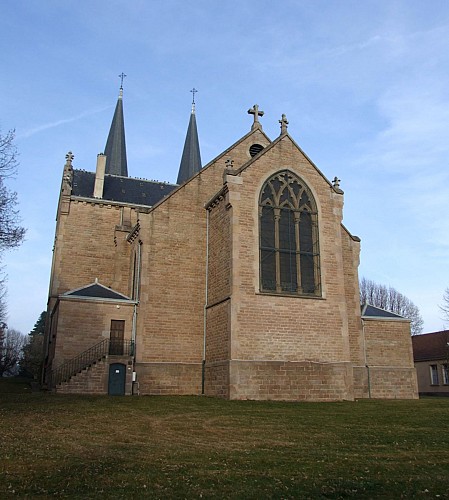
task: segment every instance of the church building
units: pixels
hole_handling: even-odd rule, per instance
[[[97,156],[95,171],[77,169],[73,153],[67,153],[58,205],[48,304],[44,380],[49,389],[65,393],[144,395],[203,395],[234,399],[312,401],[353,400],[357,398],[416,398],[418,393],[408,320],[367,305],[360,307],[358,276],[360,240],[342,224],[344,195],[337,178],[330,182],[288,133],[288,119],[282,114],[279,136],[271,140],[263,130],[260,120],[264,113],[255,104],[250,110],[251,130],[203,167],[201,161],[195,110],[193,103],[176,185],[130,177],[128,173],[123,110],[123,91],[121,87],[105,150]]]

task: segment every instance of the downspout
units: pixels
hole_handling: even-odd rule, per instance
[[[367,370],[367,375],[368,395],[369,399],[371,399],[371,387],[370,372],[370,368],[367,362],[366,342],[365,333],[365,324],[362,318],[361,320],[362,324],[363,344],[364,358],[365,366]]]
[[[136,340],[137,318],[137,308],[139,304],[140,285],[141,263],[141,242],[139,240],[137,250],[137,263],[136,270],[137,274],[136,281],[136,291],[132,323],[132,335],[131,339],[133,343],[133,375],[132,379],[133,385],[133,390],[136,383],[137,386],[137,394],[139,391],[139,386],[137,381],[135,368],[136,362]],[[134,394],[134,389],[132,393]]]
[[[208,294],[208,278],[209,256],[209,216],[210,212],[207,208],[206,217],[206,265],[205,288],[205,299],[203,319],[203,348],[202,371],[202,390],[201,394],[204,395],[205,393],[205,374],[206,352],[206,341],[207,323],[206,314],[207,316]]]

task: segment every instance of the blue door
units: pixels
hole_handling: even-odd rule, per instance
[[[109,370],[108,395],[125,395],[126,366],[126,365],[119,363],[114,363],[109,365]]]

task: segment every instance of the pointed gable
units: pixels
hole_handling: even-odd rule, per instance
[[[380,318],[397,319],[404,320],[405,318],[399,314],[393,313],[384,309],[368,304],[362,304],[362,318]]]
[[[287,140],[291,142],[294,147],[298,150],[305,159],[323,179],[329,186],[335,189],[335,187],[324,174],[317,166],[307,155],[296,142],[287,132],[283,132],[267,146],[261,149],[245,163],[239,168],[234,171],[232,175],[238,175],[249,167],[263,155],[267,154],[271,150],[277,147],[280,142]],[[339,194],[343,194],[344,191],[338,190]],[[282,116],[285,118],[285,115]]]
[[[130,298],[110,288],[103,285],[96,280],[95,282],[90,284],[67,292],[61,295],[62,298],[75,298],[98,299],[116,300],[123,301],[131,301]]]

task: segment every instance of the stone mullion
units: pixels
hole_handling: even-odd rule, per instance
[[[313,253],[314,275],[314,280],[315,294],[317,291],[317,284],[319,284],[319,291],[321,291],[320,264],[319,260],[320,258],[318,244],[319,246],[318,240],[318,236],[317,215],[315,214],[311,214],[312,232],[312,249]]]
[[[280,219],[280,208],[274,208],[274,213],[275,235],[275,253],[276,275],[276,292],[280,293],[282,291],[281,286],[280,267],[280,250],[279,252],[280,244],[279,219]]]
[[[298,293],[302,293],[301,269],[300,255],[300,233],[299,228],[300,216],[300,212],[294,212],[295,222],[295,240],[296,250],[295,255],[296,261],[297,283],[297,289]]]

